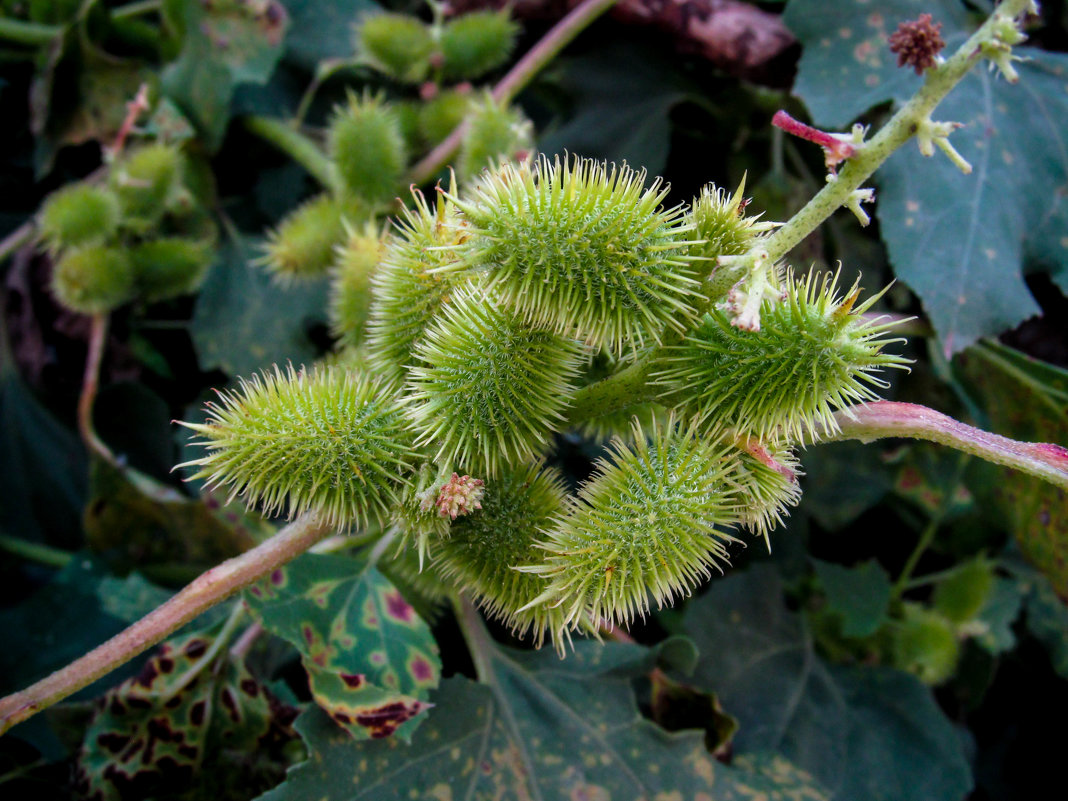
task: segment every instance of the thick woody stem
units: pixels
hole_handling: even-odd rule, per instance
[[[152,612],[97,648],[24,690],[0,699],[0,734],[44,709],[66,698],[159,642],[205,611],[304,552],[332,530],[311,515],[305,515],[291,523],[256,548],[206,571],[185,588]]]

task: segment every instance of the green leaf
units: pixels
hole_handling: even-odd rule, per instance
[[[990,654],[995,655],[1011,650],[1016,645],[1016,637],[1012,629],[1013,624],[1020,615],[1024,598],[1024,589],[1018,581],[1000,577],[995,580],[990,594],[974,620],[968,625],[976,642]],[[1062,626],[1057,632],[1057,641],[1068,656],[1068,647],[1064,635],[1068,628],[1068,609],[1054,596],[1063,613],[1061,621]],[[1068,659],[1064,666],[1068,669]],[[1048,582],[1042,582],[1048,587]]]
[[[97,712],[86,731],[75,774],[75,785],[80,795],[107,801],[131,798],[172,797],[198,786],[215,798],[240,797],[268,788],[281,778],[285,765],[283,749],[295,736],[290,726],[296,711],[281,705],[247,670],[242,662],[232,661],[224,648],[212,660],[210,648],[220,644],[207,632],[195,632],[164,644],[138,675],[111,690],[98,703]]]
[[[83,518],[88,544],[118,571],[127,571],[136,566],[178,564],[204,569],[246,550],[252,543],[246,528],[225,523],[202,501],[191,499],[131,468],[120,469],[100,460],[93,460],[90,471],[91,495]]]
[[[1025,621],[1028,632],[1043,644],[1048,652],[1053,669],[1061,677],[1068,678],[1068,637],[1064,636],[1068,629],[1068,605],[1059,597],[1046,577],[1026,565],[1010,565],[1010,571],[1017,580],[1024,595]]]
[[[923,84],[923,78],[907,67],[897,68],[897,56],[890,51],[887,39],[900,22],[916,19],[922,13],[931,13],[934,22],[943,24],[942,35],[949,53],[966,38],[969,16],[963,4],[955,0],[880,0],[876,5],[867,0],[791,0],[783,14],[783,21],[803,46],[793,93],[804,101],[815,124],[838,128],[845,127],[870,108],[890,100],[903,101],[911,97]]]
[[[590,54],[560,62],[559,86],[572,97],[572,105],[579,111],[559,128],[538,141],[538,150],[549,155],[567,152],[588,157],[643,167],[653,176],[663,171],[670,147],[671,125],[669,115],[672,108],[687,98],[691,89],[680,81],[675,65],[648,53],[648,49],[628,47],[625,43],[615,42]],[[627,64],[627,78],[620,80],[620,64]]]
[[[964,124],[950,139],[974,168],[966,177],[941,154],[924,159],[914,144],[907,144],[876,174],[880,189],[877,211],[894,270],[921,299],[948,357],[984,337],[998,334],[1041,311],[1023,281],[1024,263],[1048,270],[1062,289],[1068,289],[1068,210],[1060,200],[1068,183],[1068,147],[1062,122],[1068,117],[1068,56],[1027,49],[1018,85],[1011,85],[979,64],[950,94],[935,111],[935,118]],[[885,100],[904,101],[922,84],[910,69],[898,69],[884,41],[898,21],[915,18],[921,11],[934,12],[950,53],[972,31],[962,3],[942,2],[938,8],[920,0],[881,2],[877,10],[859,0],[803,0],[790,4],[786,19],[805,47],[795,91],[804,100],[817,124],[843,126],[868,107]]]
[[[111,616],[128,623],[134,623],[172,597],[171,592],[150,582],[139,573],[134,572],[122,579],[112,576],[106,576],[98,584],[96,593],[104,611]]]
[[[299,364],[313,361],[320,353],[307,334],[312,324],[324,322],[328,284],[325,280],[305,283],[284,289],[275,284],[264,270],[253,267],[249,261],[259,255],[258,240],[229,241],[223,246],[220,263],[215,265],[201,290],[190,329],[202,371],[219,368],[232,376],[247,376],[274,363],[284,364],[287,360]]]
[[[971,774],[955,729],[935,703],[929,690],[912,676],[889,668],[828,666],[814,651],[814,644],[803,618],[785,607],[781,581],[772,567],[758,567],[714,582],[708,592],[689,605],[686,629],[704,656],[693,679],[715,688],[725,708],[738,718],[741,727],[735,738],[735,751],[774,751],[811,773],[830,790],[832,799],[959,801],[972,786]]]
[[[668,733],[640,715],[629,682],[653,665],[656,653],[635,645],[582,643],[564,662],[546,652],[517,652],[486,642],[483,655],[492,664],[492,687],[457,677],[447,680],[434,698],[435,707],[408,747],[395,741],[354,743],[314,709],[296,722],[312,758],[289,773],[287,782],[258,801],[293,801],[310,798],[334,801],[425,798],[578,800],[582,799],[714,799],[720,801],[825,797],[807,775],[776,755],[739,755],[730,766],[717,763],[703,746],[703,732]]]
[[[242,83],[266,83],[283,51],[283,40],[288,20],[285,8],[276,0],[214,0],[210,3],[184,2],[170,8],[177,11],[184,33],[182,48],[178,58],[163,71],[162,78],[164,91],[201,130],[210,149],[216,149],[221,142],[229,119],[229,106],[235,87]]]
[[[893,483],[890,468],[885,464],[879,448],[855,442],[820,444],[806,453],[804,459],[806,474],[804,482],[805,507],[822,526],[833,531],[842,529],[880,501],[891,488]]]
[[[37,401],[19,377],[5,355],[0,354],[5,363],[0,368],[0,485],[5,489],[0,501],[0,529],[32,541],[74,545],[80,528],[80,518],[86,493],[86,460],[84,451],[76,435],[58,423]]]
[[[320,62],[332,59],[348,59],[354,56],[354,29],[358,19],[363,15],[377,10],[381,7],[372,0],[286,0],[285,4],[290,16],[291,23],[286,38],[286,60],[313,74]]]
[[[892,586],[888,573],[878,562],[871,560],[853,568],[813,559],[817,575],[826,594],[830,610],[841,616],[843,622],[841,632],[848,637],[864,637],[873,634],[886,622],[891,598]]]
[[[1068,371],[1031,358],[994,342],[984,342],[961,355],[955,362],[957,373],[988,416],[988,428],[1017,439],[1035,442],[1068,444]],[[1047,575],[1059,595],[1068,597],[1068,493],[1050,483],[984,463],[975,467],[972,489],[976,497],[991,505],[1014,536],[1026,558]]]
[[[425,700],[430,689],[438,685],[441,667],[437,646],[429,629],[403,597],[374,567],[345,557],[304,554],[245,592],[246,602],[260,618],[265,628],[296,646],[308,671],[312,696],[353,739],[380,738],[394,734],[407,741],[429,707]]]

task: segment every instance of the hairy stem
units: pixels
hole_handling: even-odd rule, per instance
[[[66,698],[161,641],[197,616],[305,551],[331,530],[312,515],[305,515],[286,526],[274,536],[255,548],[206,571],[185,588],[152,612],[97,648],[24,690],[0,699],[0,734],[44,709]]]
[[[315,142],[285,122],[262,116],[251,115],[243,118],[242,122],[247,130],[280,150],[302,166],[326,189],[335,190],[337,186],[337,178],[331,162]]]
[[[109,317],[107,313],[99,313],[92,316],[91,320],[86,363],[77,410],[78,428],[82,439],[88,450],[113,465],[119,466],[113,451],[98,437],[93,424],[93,408],[98,389],[100,368],[107,339]]]
[[[492,90],[493,99],[502,104],[512,101],[532,79],[542,69],[587,27],[619,0],[584,0],[563,18],[529,51],[520,59]],[[413,184],[423,184],[435,176],[448,162],[461,145],[467,127],[466,122],[461,124],[409,171],[408,181]]]
[[[823,441],[854,439],[866,442],[888,437],[900,437],[932,441],[984,459],[1043,479],[1068,490],[1068,449],[1056,444],[1021,442],[967,425],[923,405],[886,401],[878,401],[850,407],[835,414],[840,429],[838,433],[819,439]]]
[[[1032,0],[1005,0],[978,30],[945,62],[926,71],[924,85],[883,127],[872,140],[856,146],[856,153],[846,160],[836,179],[829,183],[785,224],[758,244],[767,253],[771,263],[784,256],[844,204],[892,153],[918,132],[933,110],[981,58],[980,45],[993,39],[998,16],[1016,17],[1025,11]]]

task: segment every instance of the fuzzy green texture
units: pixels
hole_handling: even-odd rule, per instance
[[[400,221],[396,223],[398,231],[387,240],[378,269],[372,277],[372,301],[367,334],[368,358],[377,373],[399,382],[414,358],[412,352],[416,343],[453,289],[464,277],[450,269],[459,259],[456,249],[466,238],[466,225],[453,204],[440,195],[432,208],[421,193],[415,192],[413,208],[406,208]]]
[[[832,413],[855,402],[878,399],[875,389],[887,386],[872,373],[884,367],[904,367],[908,360],[882,351],[888,344],[904,341],[884,336],[892,325],[861,316],[879,298],[879,294],[855,306],[860,289],[855,286],[843,300],[837,293],[836,276],[811,274],[802,281],[786,280],[785,299],[765,298],[760,311],[760,330],[747,332],[731,325],[729,312],[717,308],[679,345],[670,347],[652,376],[664,403],[681,411],[684,416],[702,421],[713,430],[732,428],[766,441],[780,436],[797,441],[805,435],[830,434],[838,429]]]
[[[338,107],[331,120],[328,131],[329,151],[344,192],[370,204],[389,205],[396,198],[408,161],[407,147],[399,118],[383,99],[365,94],[362,98],[351,94],[347,103]]]
[[[775,223],[759,221],[759,215],[751,217],[745,215],[744,194],[745,180],[731,196],[713,184],[705,186],[691,204],[686,220],[693,226],[692,239],[699,240],[690,246],[688,252],[691,258],[705,260],[704,269],[710,276],[705,284],[704,291],[713,303],[721,300],[735,283],[746,274],[745,266],[734,267],[716,264],[720,256],[744,255],[754,245],[758,237],[775,227]]]
[[[727,480],[739,505],[742,525],[762,537],[770,550],[768,531],[783,523],[788,508],[798,505],[801,495],[799,480],[800,465],[794,450],[783,442],[761,442],[757,440],[745,439],[738,448],[736,458],[732,460]]]
[[[461,591],[470,595],[490,616],[499,620],[520,636],[530,632],[535,646],[541,646],[547,634],[553,636],[559,651],[566,643],[566,623],[560,608],[545,604],[532,604],[545,589],[545,580],[531,573],[515,570],[515,566],[536,564],[547,555],[537,544],[544,532],[564,511],[566,495],[562,480],[557,471],[529,465],[504,472],[496,479],[487,482],[481,510],[457,519],[451,526],[449,537],[441,541],[435,551],[434,567]]]
[[[371,278],[381,259],[385,246],[384,239],[372,223],[367,223],[363,228],[350,230],[344,242],[337,251],[332,270],[328,310],[331,330],[342,348],[356,346],[363,340],[371,303]]]
[[[665,326],[682,330],[692,318],[699,285],[685,253],[689,229],[683,224],[681,209],[661,210],[659,205],[668,191],[657,182],[645,189],[645,173],[584,159],[550,160],[543,157],[533,166],[507,164],[483,177],[470,198],[460,202],[472,225],[472,235],[466,246],[466,262],[485,271],[490,289],[534,325],[545,325],[563,334],[576,334],[595,347],[608,347],[614,354],[633,353],[651,341],[659,342]]]
[[[163,237],[141,243],[131,248],[130,253],[134,270],[134,281],[138,295],[148,302],[154,302],[193,293],[202,285],[215,254],[209,243],[199,240],[180,237]]]
[[[155,225],[162,218],[173,195],[179,187],[182,168],[182,154],[176,146],[160,143],[153,143],[133,150],[113,166],[109,175],[110,186],[119,199],[124,226],[136,231],[143,231]]]
[[[475,79],[504,64],[512,53],[519,30],[518,24],[512,20],[507,8],[499,11],[484,10],[472,12],[448,21],[441,32],[440,44],[443,57],[442,74],[446,80],[468,80]]]
[[[507,465],[533,458],[544,450],[554,432],[564,427],[566,409],[584,358],[580,343],[543,329],[531,327],[498,306],[476,283],[457,291],[448,305],[444,307],[415,349],[418,363],[411,369],[408,384],[408,410],[421,443],[438,449],[435,459],[449,462],[480,478],[498,476]]]
[[[467,120],[468,126],[463,138],[456,164],[457,171],[461,179],[470,180],[486,169],[496,169],[501,162],[524,161],[533,148],[532,125],[518,108],[498,103],[487,94],[480,100],[470,100]]]
[[[692,428],[681,429],[671,420],[647,433],[636,429],[633,446],[614,440],[610,459],[599,460],[595,476],[583,487],[566,515],[561,517],[541,546],[548,552],[542,564],[524,565],[521,569],[549,580],[537,603],[560,607],[569,626],[587,616],[627,624],[648,611],[650,599],[659,606],[690,591],[728,558],[727,545],[736,539],[721,528],[739,523],[740,513],[727,482],[732,454],[723,444],[696,436]]]
[[[66,186],[50,195],[43,206],[38,221],[42,239],[53,254],[65,248],[94,244],[103,244],[117,232],[120,218],[120,209],[118,200],[114,193],[105,188],[78,183]]]
[[[430,147],[435,146],[447,137],[464,119],[472,103],[471,93],[454,90],[447,90],[440,92],[420,107],[418,114],[418,126],[423,143]]]
[[[430,28],[416,17],[394,13],[379,13],[366,16],[361,22],[357,30],[357,51],[361,58],[373,67],[399,81],[407,83],[418,83],[426,77],[430,65],[429,58],[436,48]]]
[[[935,609],[954,623],[963,623],[972,619],[979,613],[988,599],[994,587],[995,577],[995,565],[989,560],[982,556],[961,565],[951,574],[937,584],[934,591],[933,602]]]
[[[286,512],[292,516],[311,511],[328,524],[342,529],[384,519],[406,482],[414,456],[402,411],[394,397],[378,381],[365,375],[336,367],[307,371],[290,368],[284,372],[276,366],[274,370],[241,382],[237,390],[219,393],[221,403],[207,405],[208,419],[204,424],[180,423],[198,434],[197,444],[206,449],[205,456],[178,466],[198,468],[192,478],[206,478],[211,486],[229,487],[232,496],[243,495],[249,504],[261,504],[266,513]]]
[[[264,245],[264,253],[258,263],[265,267],[280,284],[289,285],[296,281],[318,278],[326,274],[334,263],[336,246],[345,238],[345,231],[342,211],[336,200],[324,193],[306,202],[288,214],[274,230],[270,232]]]
[[[960,657],[960,644],[954,627],[949,619],[937,612],[929,610],[918,604],[905,603],[903,620],[894,623],[891,633],[891,650],[894,666],[915,675],[926,684],[937,685],[947,681],[954,673]]]
[[[421,129],[421,114],[426,104],[412,100],[393,100],[390,105],[396,118],[408,153],[413,154],[421,153],[424,148],[424,141]]]
[[[76,312],[90,315],[109,312],[131,300],[134,295],[134,268],[128,252],[123,248],[98,245],[92,245],[66,251],[54,266],[51,284],[52,293],[62,305]]]

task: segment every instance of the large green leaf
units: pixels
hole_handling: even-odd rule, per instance
[[[286,5],[292,21],[287,36],[286,59],[310,72],[314,72],[319,62],[329,59],[353,58],[355,50],[355,28],[362,15],[372,13],[381,7],[372,0],[287,0]]]
[[[885,569],[874,560],[869,561],[852,568],[819,560],[813,560],[817,575],[826,594],[829,609],[842,618],[842,634],[848,637],[863,637],[871,635],[886,622],[889,610],[892,588],[890,579]]]
[[[985,342],[972,348],[956,360],[956,369],[988,418],[989,428],[1020,440],[1051,443],[1054,448],[1068,444],[1068,371],[1031,358],[995,342]],[[1024,555],[1049,578],[1057,594],[1068,598],[1068,493],[1048,482],[984,463],[973,470],[975,495],[993,506],[1016,539]]]
[[[352,738],[382,738],[393,734],[407,740],[425,715],[427,692],[438,684],[441,668],[437,646],[427,626],[403,597],[374,567],[345,557],[304,554],[246,591],[245,599],[267,629],[297,646],[308,674],[313,697]]]
[[[999,334],[1040,311],[1023,280],[1025,260],[1049,271],[1062,288],[1068,289],[1068,204],[1063,201],[1068,180],[1068,143],[1063,130],[1068,114],[1068,56],[1027,49],[1028,60],[1020,65],[1020,82],[1015,86],[979,65],[952,92],[935,111],[935,118],[964,124],[951,140],[975,170],[966,176],[941,154],[925,159],[914,144],[906,144],[875,176],[880,188],[877,211],[895,273],[918,294],[948,356],[962,350],[982,337]],[[961,43],[973,29],[961,3],[955,1],[891,0],[875,8],[862,0],[793,0],[785,18],[805,47],[795,88],[818,124],[842,127],[872,106],[890,99],[900,104],[919,88],[922,79],[910,70],[898,68],[885,40],[897,23],[930,11],[942,24],[948,52]]]
[[[936,705],[929,690],[911,675],[887,668],[827,665],[815,652],[813,641],[803,618],[785,607],[779,576],[772,567],[757,567],[713,583],[709,591],[689,606],[686,629],[703,655],[694,678],[716,690],[725,708],[739,719],[740,729],[734,740],[737,751],[772,751],[782,754],[828,787],[834,799],[863,799],[867,801],[959,801],[972,786],[971,774],[956,731]]]
[[[139,674],[105,693],[87,730],[78,759],[74,785],[81,796],[107,801],[178,798],[199,784],[213,799],[247,798],[250,792],[265,789],[280,779],[285,766],[283,750],[294,735],[290,726],[296,711],[283,706],[251,675],[242,662],[233,660],[224,648],[212,657],[215,637],[207,632],[196,632],[165,643]]]
[[[184,32],[182,48],[178,58],[165,69],[162,76],[164,91],[201,130],[209,147],[214,149],[221,143],[229,118],[229,103],[236,85],[249,82],[262,84],[267,81],[283,51],[283,40],[288,20],[284,7],[276,0],[214,0],[210,3],[194,2],[172,2],[165,9]]]
[[[690,799],[713,801],[797,799],[817,800],[825,797],[811,778],[779,756],[739,756],[730,767],[716,762],[704,747],[703,732],[669,733],[640,716],[629,682],[654,666],[655,653],[635,645],[583,643],[562,662],[553,653],[515,651],[495,646],[483,631],[480,658],[487,660],[492,672],[491,687],[459,678],[448,679],[434,698],[435,707],[408,747],[395,741],[354,743],[317,710],[306,714],[296,724],[311,752],[311,760],[291,771],[287,781],[259,801],[294,801],[311,798],[333,801],[392,799],[538,799],[542,801]]]
[[[292,361],[297,364],[314,360],[320,353],[307,334],[311,325],[325,319],[327,281],[316,281],[283,289],[273,282],[267,272],[249,263],[258,256],[256,240],[229,241],[222,249],[220,262],[214,266],[200,293],[191,327],[191,332],[202,370],[218,368],[233,376],[247,376],[274,363]]]

